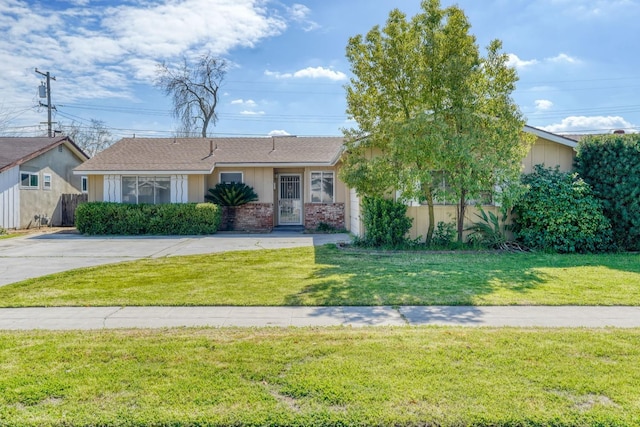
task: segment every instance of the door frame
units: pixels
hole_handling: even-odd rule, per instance
[[[287,172],[283,173],[277,173],[277,211],[278,215],[277,224],[281,226],[292,225],[303,225],[304,215],[304,200],[303,173],[290,173]],[[281,219],[281,203],[282,199],[281,195],[282,189],[282,177],[289,177],[294,176],[299,178],[298,182],[299,188],[300,213],[299,218],[299,222],[287,222],[283,223]],[[289,199],[292,200],[297,200],[295,199]]]

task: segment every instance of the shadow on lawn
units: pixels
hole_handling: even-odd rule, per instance
[[[428,252],[395,254],[342,250],[329,246],[315,247],[315,262],[317,269],[313,275],[315,283],[286,298],[286,305],[421,305],[470,306],[478,303],[478,298],[495,292],[499,288],[524,294],[553,279],[539,269],[544,268],[566,268],[603,265],[597,255],[570,255],[483,253],[432,253]],[[640,264],[637,257],[621,255],[604,264],[608,268],[640,273]]]

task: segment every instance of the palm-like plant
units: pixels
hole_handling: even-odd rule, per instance
[[[253,201],[258,200],[258,195],[254,192],[253,188],[243,183],[218,183],[215,187],[208,190],[209,194],[205,195],[205,199],[221,206],[237,207]]]
[[[258,196],[255,192],[252,187],[242,183],[218,183],[215,187],[208,190],[208,194],[205,195],[205,199],[211,202],[227,208],[227,215],[225,229],[229,230],[233,230],[236,216],[236,208],[250,202],[258,200]]]

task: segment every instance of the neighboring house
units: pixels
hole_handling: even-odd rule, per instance
[[[61,199],[63,194],[80,194],[87,180],[73,174],[73,169],[88,159],[85,153],[68,137],[38,138],[0,137],[0,227],[11,229],[28,228],[37,225],[62,225],[62,204]]]
[[[349,193],[337,174],[344,141],[341,137],[285,137],[225,138],[127,138],[119,141],[76,168],[74,174],[88,176],[88,200],[128,203],[166,203],[203,202],[205,194],[219,182],[241,182],[253,187],[259,199],[241,207],[236,214],[236,230],[269,230],[277,226],[302,226],[312,230],[322,222],[339,229],[349,228]]]
[[[533,172],[534,166],[540,164],[546,167],[559,167],[560,171],[572,171],[578,141],[526,125],[523,130],[538,137],[527,155],[522,161],[523,173],[527,174]],[[427,207],[416,203],[409,203],[406,215],[414,220],[409,236],[412,240],[420,236],[425,237],[429,219]],[[434,206],[435,225],[441,221],[446,223],[455,222],[457,218],[456,200],[442,201]],[[466,209],[465,222],[470,225],[479,219],[475,215],[478,211],[473,205]],[[484,209],[497,211],[497,206],[493,204],[484,204]]]

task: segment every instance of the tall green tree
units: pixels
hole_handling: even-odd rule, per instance
[[[341,174],[343,180],[363,195],[380,195],[398,189],[402,198],[426,202],[429,207],[429,224],[427,240],[431,238],[434,227],[433,207],[435,190],[434,176],[445,175],[460,202],[458,206],[458,236],[462,238],[465,210],[468,200],[520,173],[520,162],[528,148],[528,142],[520,136],[525,122],[510,97],[517,79],[515,71],[506,65],[507,57],[499,52],[501,46],[498,40],[490,44],[486,58],[481,57],[474,37],[469,34],[470,25],[463,11],[456,6],[441,8],[439,0],[425,0],[421,2],[422,12],[410,19],[397,9],[391,11],[384,28],[375,26],[364,36],[358,35],[348,40],[347,53],[353,76],[347,86],[347,113],[357,124],[356,128],[344,130],[347,152]]]

